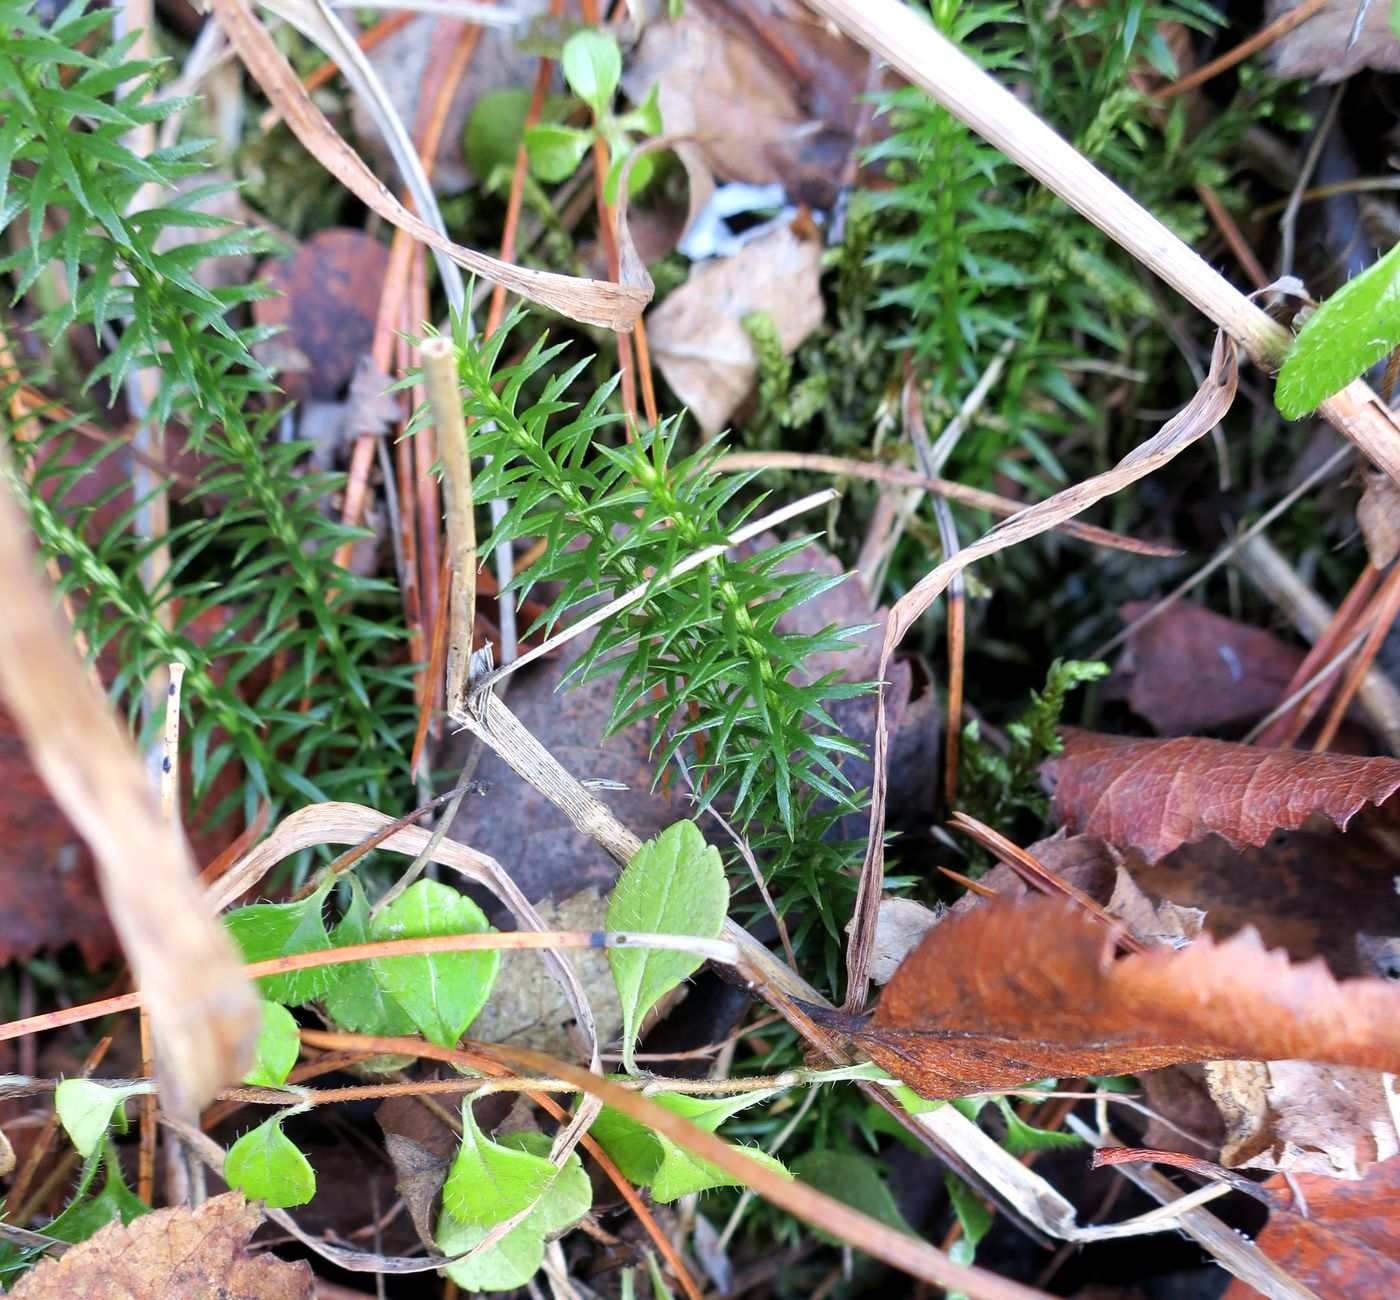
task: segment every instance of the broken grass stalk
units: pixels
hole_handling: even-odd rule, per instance
[[[437,336],[424,340],[420,347],[428,402],[432,412],[444,482],[444,501],[452,569],[447,660],[447,706],[449,713],[461,707],[474,632],[476,597],[476,564],[477,552],[471,466],[455,350],[448,338]]]

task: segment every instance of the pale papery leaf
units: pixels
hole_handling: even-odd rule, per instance
[[[1064,754],[1045,763],[1043,770],[1055,782],[1054,812],[1070,834],[1095,834],[1121,850],[1136,849],[1151,864],[1183,845],[1217,833],[1237,849],[1265,844],[1274,831],[1298,829],[1313,814],[1322,814],[1342,828],[1368,803],[1382,804],[1400,785],[1400,760],[1260,748],[1196,737],[1157,740],[1117,737],[1066,728]]]
[[[1391,1071],[1400,1070],[1400,986],[1377,979],[1335,980],[1320,960],[1294,967],[1283,953],[1266,951],[1255,932],[1247,929],[1222,944],[1204,936],[1180,951],[1165,946],[1118,959],[1110,930],[1063,899],[997,898],[935,926],[895,974],[871,1018],[847,1018],[819,1012],[817,1020],[845,1031],[859,1048],[926,1098],[948,1098],[1057,1076],[1126,1074],[1188,1061],[1235,1059],[1307,1059]]]

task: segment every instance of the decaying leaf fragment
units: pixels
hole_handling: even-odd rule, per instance
[[[652,355],[677,397],[690,409],[707,437],[717,434],[750,390],[759,369],[754,344],[741,321],[752,312],[768,312],[785,353],[791,353],[823,321],[824,309],[819,287],[820,242],[801,238],[793,227],[787,225],[754,240],[733,257],[705,262],[648,317],[647,327]]]
[[[1335,981],[1320,961],[1292,967],[1283,954],[1267,952],[1251,929],[1219,944],[1204,936],[1179,951],[1166,947],[1116,959],[1112,935],[1103,925],[1063,900],[1032,896],[1016,899],[997,898],[935,926],[898,970],[870,1018],[825,1017],[873,1059],[927,1098],[947,1098],[1054,1076],[1123,1074],[1189,1061],[1233,1059],[1308,1059],[1392,1071],[1400,1069],[1400,987],[1378,979]]]
[[[126,1300],[139,1296],[218,1296],[228,1300],[315,1300],[315,1281],[308,1263],[283,1261],[269,1254],[250,1256],[247,1241],[262,1220],[262,1211],[248,1204],[240,1193],[225,1193],[192,1210],[185,1206],[144,1214],[125,1227],[115,1220],[59,1258],[44,1261],[23,1277],[9,1295],[25,1300],[62,1296],[83,1300]]]
[[[1400,759],[1264,749],[1196,737],[1154,740],[1118,737],[1065,728],[1065,752],[1043,768],[1055,782],[1054,811],[1069,833],[1097,834],[1120,850],[1137,849],[1151,864],[1181,846],[1217,833],[1237,849],[1264,844],[1276,829],[1295,830],[1314,814],[1324,815],[1342,828],[1368,803],[1381,804],[1400,787]]]

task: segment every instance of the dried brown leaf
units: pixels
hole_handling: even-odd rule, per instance
[[[1115,960],[1111,932],[1073,905],[1041,897],[994,899],[934,927],[896,973],[872,1018],[848,1021],[847,1030],[859,1048],[926,1097],[949,1097],[1053,1076],[1131,1073],[1191,1060],[1301,1058],[1376,1069],[1400,1068],[1400,987],[1378,980],[1335,981],[1320,962],[1292,967],[1282,953],[1269,953],[1249,929],[1220,945],[1205,936],[1178,952],[1165,947]]]
[[[1273,1260],[1323,1300],[1343,1300],[1400,1295],[1400,1261],[1395,1253],[1400,1208],[1400,1160],[1390,1160],[1372,1169],[1362,1182],[1346,1182],[1303,1174],[1289,1180],[1277,1174],[1262,1186],[1276,1201],[1294,1206],[1290,1211],[1274,1211],[1257,1242]],[[1257,1292],[1240,1281],[1233,1281],[1223,1300],[1256,1300]]]
[[[1065,728],[1065,752],[1044,766],[1055,783],[1054,812],[1071,833],[1097,834],[1121,850],[1136,849],[1151,863],[1183,845],[1217,833],[1235,847],[1264,844],[1276,829],[1299,829],[1312,814],[1321,813],[1342,828],[1368,803],[1383,803],[1400,785],[1400,760],[1262,749],[1195,737],[1144,741]]]
[[[211,8],[246,66],[303,145],[325,169],[375,213],[477,276],[574,320],[620,331],[629,331],[651,297],[650,289],[545,272],[511,264],[451,242],[406,208],[370,170],[356,152],[340,137],[303,89],[298,77],[245,0],[211,0]]]
[[[115,1220],[58,1259],[45,1260],[23,1277],[10,1294],[22,1300],[63,1296],[73,1300],[134,1300],[139,1297],[220,1297],[224,1300],[315,1300],[315,1280],[308,1263],[283,1261],[270,1254],[249,1255],[247,1240],[264,1219],[261,1211],[246,1202],[241,1193],[232,1192],[213,1198],[193,1210],[183,1206],[143,1215],[125,1227]]]
[[[1109,688],[1120,689],[1130,708],[1161,735],[1178,736],[1242,727],[1264,715],[1285,697],[1290,680],[1305,656],[1302,650],[1264,631],[1180,601],[1130,634]],[[1130,625],[1151,607],[1147,601],[1124,604],[1120,615]]]
[[[1366,472],[1366,486],[1356,508],[1357,522],[1363,534],[1372,566],[1379,570],[1386,569],[1400,552],[1400,488],[1389,475],[1381,471],[1370,469]],[[1400,41],[1395,48],[1400,52]]]
[[[1400,71],[1400,46],[1389,28],[1391,7],[1384,3],[1370,3],[1354,43],[1351,32],[1362,5],[1361,0],[1331,0],[1322,10],[1272,45],[1266,56],[1278,76],[1311,78],[1322,83],[1335,83],[1368,68],[1391,72]],[[1298,6],[1299,0],[1269,0],[1265,14],[1270,23]]]
[[[1397,1131],[1400,1102],[1386,1076],[1378,1071],[1318,1064],[1299,1060],[1276,1060],[1264,1062],[1222,1061],[1205,1064],[1206,1087],[1225,1119],[1226,1133],[1219,1158],[1226,1165],[1349,1179],[1360,1178],[1372,1164],[1400,1155],[1400,1135]]]
[[[0,963],[25,960],[40,952],[52,952],[69,943],[76,944],[90,968],[112,959],[118,951],[117,940],[99,894],[91,854],[44,786],[7,711],[0,707],[0,854],[0,958]]]
[[[760,184],[780,182],[792,197],[817,208],[829,208],[836,197],[861,113],[860,97],[867,88],[868,57],[851,41],[802,17],[784,17],[775,5],[761,1],[730,7],[734,22],[727,22],[723,9],[691,6],[675,21],[649,23],[622,79],[628,94],[639,103],[655,84],[667,134],[691,138],[678,149],[693,180],[710,172],[722,179]]]
[[[765,311],[772,319],[785,354],[790,354],[823,320],[824,308],[819,286],[820,242],[801,238],[790,225],[751,241],[736,256],[699,263],[688,280],[647,317],[647,333],[652,356],[679,400],[690,409],[707,438],[718,433],[751,389],[758,371],[757,353],[741,320],[752,312]]]
[[[279,381],[291,399],[330,402],[342,397],[361,355],[370,349],[389,259],[387,246],[363,232],[349,229],[328,229],[317,233],[300,246],[290,260],[273,260],[264,267],[263,277],[277,295],[254,302],[253,313],[257,324],[284,327],[274,341],[280,349],[293,348],[304,360],[305,369],[285,370]]]
[[[1150,866],[1129,850],[1126,861],[1135,879],[1148,894],[1205,910],[1215,933],[1230,933],[1252,923],[1268,946],[1284,948],[1295,962],[1320,955],[1336,975],[1385,975],[1395,967],[1396,936],[1400,936],[1400,899],[1393,882],[1400,825],[1400,800],[1392,799],[1381,806],[1362,809],[1344,833],[1324,817],[1313,817],[1299,830],[1275,832],[1264,845],[1236,850],[1216,835],[1182,847]]]

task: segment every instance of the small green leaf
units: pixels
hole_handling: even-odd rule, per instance
[[[524,138],[531,171],[538,179],[552,183],[561,182],[574,174],[592,143],[593,135],[591,131],[559,125],[539,124],[525,129]]]
[[[105,1169],[105,1181],[101,1191],[90,1197],[84,1195],[91,1179],[86,1176],[82,1179],[79,1190],[60,1215],[45,1228],[45,1233],[60,1240],[75,1243],[86,1240],[106,1224],[118,1219],[124,1225],[151,1211],[151,1207],[140,1200],[125,1183],[114,1146],[109,1141],[102,1162]]]
[[[616,39],[610,34],[591,27],[574,33],[564,44],[561,61],[564,76],[573,92],[600,116],[607,111],[618,88],[622,67],[620,50]]]
[[[67,1079],[58,1084],[55,1094],[55,1105],[58,1116],[78,1152],[86,1159],[98,1150],[112,1121],[114,1111],[129,1097],[152,1092],[151,1083],[141,1083],[120,1087],[111,1087],[85,1079]]]
[[[537,1202],[557,1172],[551,1162],[518,1148],[496,1143],[482,1133],[475,1118],[472,1103],[468,1099],[462,1106],[463,1136],[462,1143],[443,1188],[443,1206],[458,1222],[488,1227],[504,1221]]]
[[[464,1107],[464,1153],[470,1144],[474,1150],[463,1163],[461,1151],[444,1191],[444,1207],[435,1235],[438,1246],[448,1256],[467,1253],[484,1239],[491,1227],[525,1208],[516,1195],[527,1183],[532,1190],[532,1211],[498,1243],[477,1258],[447,1267],[446,1274],[466,1290],[492,1291],[513,1289],[525,1285],[541,1265],[545,1240],[575,1224],[592,1204],[592,1186],[577,1155],[570,1155],[562,1169],[556,1169],[547,1157],[551,1143],[544,1134],[518,1132],[493,1142],[481,1135],[467,1103]],[[491,1182],[480,1189],[465,1189],[468,1212],[484,1214],[489,1222],[459,1218],[453,1213],[450,1189],[460,1163],[468,1178],[489,1179],[499,1173],[513,1209],[510,1214],[499,1213],[490,1205]],[[532,1163],[527,1167],[510,1157],[524,1157]]]
[[[1084,1146],[1083,1140],[1071,1132],[1045,1130],[1034,1127],[1021,1119],[1006,1098],[1000,1097],[995,1100],[1007,1127],[1007,1133],[1001,1145],[1011,1154],[1020,1155],[1041,1150]]]
[[[327,883],[302,901],[282,904],[257,904],[236,909],[224,916],[224,922],[246,962],[256,962],[282,956],[324,950],[332,947],[322,914],[322,907],[331,882]],[[290,1005],[300,1005],[322,995],[331,983],[330,968],[322,967],[259,979],[257,984],[263,996],[273,1001]]]
[[[353,1032],[380,1036],[395,1037],[412,1033],[415,1029],[412,1017],[380,988],[369,963],[361,961],[342,964],[332,968],[334,980],[322,999],[326,1011],[338,1025]],[[369,905],[359,880],[350,875],[351,904],[331,935],[334,947],[353,946],[369,942]]]
[[[792,1172],[803,1181],[898,1231],[917,1236],[902,1215],[875,1162],[868,1157],[848,1152],[818,1149],[808,1152],[793,1163]],[[836,1241],[820,1231],[824,1239]]]
[[[1400,243],[1383,257],[1328,298],[1305,323],[1288,354],[1279,373],[1275,396],[1277,408],[1288,420],[1301,418],[1353,381],[1400,343]]]
[[[628,174],[628,197],[637,197],[649,183],[655,171],[656,159],[655,154],[643,154],[636,157]],[[607,203],[616,204],[621,183],[621,173],[634,152],[629,148],[625,150],[615,151],[605,183],[604,197]]]
[[[299,1030],[296,1022],[288,1010],[279,1003],[263,1000],[262,1005],[263,1019],[255,1051],[255,1064],[242,1081],[247,1085],[275,1087],[281,1086],[296,1063],[299,1053]]]
[[[500,951],[495,949],[381,959],[371,962],[373,975],[380,988],[402,1008],[425,1037],[442,1046],[453,1046],[480,1012],[493,987],[500,964]],[[420,880],[374,919],[370,933],[375,941],[454,934],[487,933],[492,931],[479,907],[459,892],[439,882]]]
[[[303,1204],[312,1199],[316,1190],[316,1175],[301,1151],[281,1130],[283,1116],[272,1117],[237,1140],[229,1150],[225,1159],[224,1178],[230,1188],[242,1191],[248,1199],[263,1201],[269,1208],[288,1208]]]
[[[740,1186],[743,1182],[718,1167],[699,1158],[661,1134],[611,1108],[604,1107],[590,1131],[627,1179],[650,1188],[654,1200],[667,1203],[690,1193],[725,1186]],[[685,1118],[706,1132],[713,1133],[728,1116],[773,1096],[776,1090],[766,1090],[725,1098],[694,1097],[682,1094],[657,1094],[650,1099]],[[737,1147],[742,1153],[787,1178],[792,1176],[778,1160],[757,1148]]]
[[[954,1211],[969,1247],[973,1252],[989,1230],[992,1222],[991,1213],[982,1199],[963,1179],[950,1171],[945,1171],[945,1182]],[[971,1250],[963,1263],[972,1263]]]
[[[663,126],[662,117],[659,105],[659,83],[654,83],[642,104],[618,116],[615,120],[616,127],[621,130],[635,132],[643,135],[654,136],[661,133]]]
[[[713,939],[721,934],[728,903],[728,888],[718,850],[707,844],[694,822],[681,821],[666,829],[654,840],[644,844],[624,870],[608,905],[606,920],[609,931],[652,932]],[[644,1016],[657,1001],[703,965],[703,959],[690,953],[650,949],[612,948],[608,954],[624,1015],[623,1060],[628,1073],[635,1073],[634,1052],[636,1036]]]
[[[531,96],[529,91],[522,87],[510,87],[487,92],[478,98],[469,115],[463,138],[463,146],[468,164],[477,178],[485,184],[495,172],[513,167],[517,151],[521,142]]]

